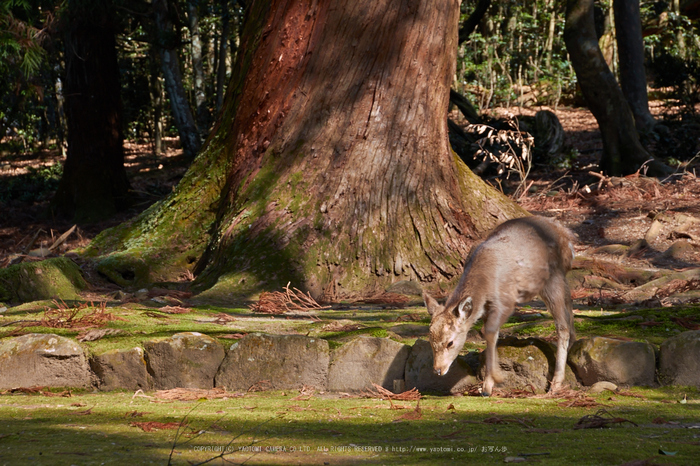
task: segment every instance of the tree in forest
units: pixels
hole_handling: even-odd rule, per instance
[[[68,150],[61,179],[51,205],[53,212],[82,221],[92,221],[108,217],[127,206],[129,185],[124,166],[124,162],[119,73],[117,61],[113,7],[110,0],[69,0],[61,20],[65,53],[65,111],[68,128]]]
[[[134,287],[158,281],[177,281],[181,274],[193,271],[197,277],[193,288],[204,298],[230,301],[232,292],[245,295],[291,283],[327,299],[375,292],[398,280],[411,278],[435,288],[460,275],[463,261],[472,241],[504,219],[527,214],[523,210],[472,174],[449,149],[446,121],[450,84],[455,71],[459,1],[437,2],[405,0],[347,0],[321,1],[256,0],[249,5],[239,50],[223,108],[207,144],[172,194],[133,220],[99,235],[84,252],[97,260],[98,270],[116,283]]]
[[[616,40],[618,45],[620,86],[623,94],[632,112],[638,131],[643,132],[651,131],[656,124],[656,121],[650,112],[648,103],[647,82],[644,64],[644,47],[643,43],[639,0],[613,0]]]
[[[171,17],[171,11],[168,4],[168,0],[153,0],[152,4],[158,38],[157,43],[166,90],[170,101],[172,113],[182,146],[184,155],[188,158],[194,158],[201,148],[201,140],[196,123],[185,92],[183,82],[179,59],[176,48],[176,35]]]
[[[637,171],[643,164],[648,163],[648,173],[652,175],[670,174],[671,169],[651,156],[640,143],[632,113],[628,104],[605,60],[598,45],[594,22],[593,0],[568,0],[567,5],[564,38],[580,86],[589,108],[598,122],[603,142],[603,153],[600,163],[600,169],[611,175],[629,174]]]

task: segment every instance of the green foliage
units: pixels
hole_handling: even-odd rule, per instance
[[[62,174],[62,164],[55,164],[50,166],[43,166],[39,168],[29,167],[27,174],[17,175],[4,180],[0,184],[0,202],[6,202],[16,200],[23,202],[36,202],[44,200],[52,196],[56,189]]]
[[[460,47],[458,53],[457,87],[463,92],[475,99],[480,109],[503,105],[509,106],[517,103],[531,105],[556,105],[564,95],[574,93],[575,76],[561,37],[564,25],[564,4],[560,2],[549,2],[541,0],[533,0],[525,3],[510,1],[494,3],[476,30]],[[474,10],[477,0],[470,0],[462,3],[462,22]],[[550,19],[554,28],[549,42]]]

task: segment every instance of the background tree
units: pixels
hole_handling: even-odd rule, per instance
[[[316,2],[312,1],[259,0],[250,5],[238,57],[221,116],[207,145],[171,196],[131,222],[101,234],[85,253],[99,256],[99,270],[117,282],[130,285],[174,278],[196,263],[197,287],[203,298],[230,300],[230,292],[251,293],[291,282],[327,299],[374,292],[399,279],[414,279],[435,286],[456,277],[473,238],[505,219],[525,212],[473,175],[449,150],[445,117],[455,60],[459,5],[456,0],[439,3],[389,0]]]
[[[113,7],[110,0],[70,0],[61,19],[64,35],[66,69],[65,74],[65,107],[68,126],[68,152],[61,180],[52,203],[52,211],[81,221],[101,219],[110,216],[127,206],[129,185],[124,167],[119,71],[117,60]]]
[[[564,38],[583,94],[591,111],[597,120],[603,138],[603,153],[600,163],[601,170],[611,175],[616,175],[633,173],[648,161],[649,173],[655,175],[669,174],[670,170],[667,166],[651,157],[641,144],[635,128],[633,116],[623,95],[599,48],[594,22],[593,0],[568,0]]]
[[[179,36],[174,32],[168,0],[153,0],[152,4],[157,32],[157,42],[162,70],[174,120],[180,137],[184,154],[188,158],[193,158],[198,153],[201,146],[201,139],[184,89],[180,63],[175,44]]]
[[[641,25],[639,0],[614,0],[613,4],[615,25],[615,31],[619,56],[619,72],[621,89],[633,115],[637,129],[641,132],[648,132],[656,125],[656,121],[649,110],[646,73],[644,64],[645,60]]]

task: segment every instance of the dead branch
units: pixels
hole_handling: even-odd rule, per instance
[[[414,387],[413,389],[397,394],[394,393],[377,384],[373,383],[374,389],[371,389],[362,393],[362,395],[368,398],[378,398],[402,401],[410,401],[419,400],[422,396],[418,390]]]
[[[283,292],[263,292],[258,302],[251,305],[250,309],[254,312],[270,314],[300,314],[309,315],[315,311],[331,308],[328,306],[322,306],[315,301],[309,293],[305,294],[296,288],[290,290],[290,282],[285,287]]]
[[[630,423],[636,427],[639,425],[627,419],[612,416],[611,414],[604,409],[599,409],[596,414],[583,416],[574,426],[574,430],[583,429],[598,428],[607,427],[614,424]]]

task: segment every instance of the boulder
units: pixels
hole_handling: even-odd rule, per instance
[[[353,392],[371,389],[373,383],[380,385],[388,390],[392,390],[394,380],[403,380],[406,361],[411,350],[409,346],[385,338],[359,337],[333,351],[331,355],[328,376],[328,391]]]
[[[84,388],[92,385],[92,377],[84,350],[76,341],[53,334],[30,334],[0,341],[0,389],[38,386],[59,387],[79,387]]]
[[[157,341],[149,341],[144,343],[145,355],[148,371],[153,378],[153,384],[155,389],[194,388],[209,389],[214,387],[214,378],[225,355],[224,348],[219,342],[208,336],[197,332],[185,332],[176,334],[169,338]]]
[[[536,338],[519,339],[514,337],[509,337],[498,340],[497,350],[501,372],[504,378],[503,382],[497,385],[498,388],[507,389],[525,389],[532,387],[538,392],[546,392],[553,376],[556,363],[556,346],[543,340]],[[564,384],[573,387],[579,386],[572,369],[567,366],[565,372],[565,379]],[[485,377],[485,351],[479,355],[480,366],[479,377],[482,381]]]
[[[140,389],[145,390],[152,388],[153,383],[147,369],[147,365],[144,356],[144,352],[139,346],[131,349],[120,349],[108,351],[99,355],[93,356],[90,360],[90,365],[92,369],[98,377],[98,388],[105,391],[119,389],[136,390]]]
[[[676,385],[689,385],[700,387],[700,330],[687,331],[666,340],[660,345],[659,364],[659,378],[661,383],[667,385],[671,384]]]
[[[225,387],[229,390],[246,390],[257,383],[264,382],[266,387],[279,390],[300,388],[307,386],[322,390],[326,388],[328,379],[329,347],[326,340],[298,335],[275,335],[249,334],[239,341],[232,344],[216,376],[215,383],[216,387]]]
[[[433,372],[433,358],[431,346],[427,340],[417,340],[413,346],[406,362],[405,373],[405,382],[407,390],[415,388],[422,392],[426,391],[443,394],[458,393],[463,392],[469,386],[478,383],[475,372],[467,357],[461,355],[454,361],[446,375],[439,376]]]
[[[600,381],[607,381],[619,385],[653,385],[655,380],[656,362],[654,348],[649,343],[627,341],[604,337],[593,337],[591,338],[583,338],[574,343],[569,353],[569,362],[573,367],[578,377],[584,385],[592,385]]]
[[[17,302],[25,302],[49,299],[73,300],[79,298],[78,291],[85,289],[88,285],[83,278],[81,270],[71,259],[64,257],[57,257],[38,262],[27,262],[13,265],[4,269],[0,269],[0,301]]]

